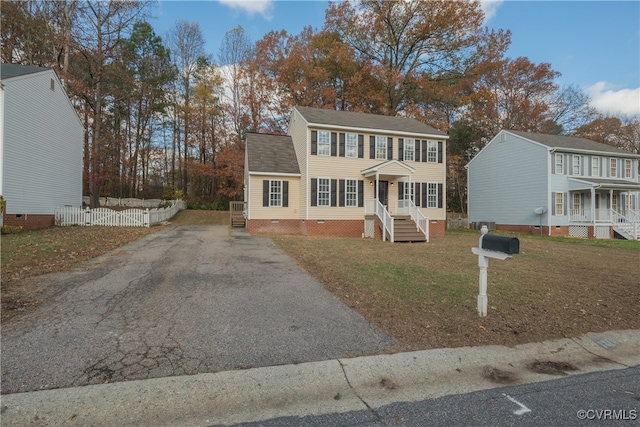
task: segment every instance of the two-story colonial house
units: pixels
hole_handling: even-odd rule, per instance
[[[640,191],[639,166],[640,156],[611,146],[582,138],[505,130],[501,130],[468,164],[468,206],[470,223],[494,222],[497,229],[553,235],[608,239],[617,235],[629,239],[640,239]]]
[[[428,241],[429,236],[444,236],[446,217],[446,182],[445,155],[447,135],[414,119],[297,106],[293,108],[288,135],[271,135],[252,133],[247,135],[245,166],[245,194],[247,227],[248,231],[383,238],[393,241]]]

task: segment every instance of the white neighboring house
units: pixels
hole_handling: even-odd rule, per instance
[[[617,234],[627,239],[640,239],[640,188],[639,167],[640,155],[625,151],[612,146],[582,138],[506,130],[501,130],[468,164],[468,202],[469,222],[478,225],[486,221],[500,230],[529,233],[590,238],[612,238]]]
[[[30,229],[53,225],[54,208],[65,205],[82,206],[83,140],[84,128],[60,81],[52,69],[12,64],[0,64],[0,194],[6,203],[6,211],[3,216],[3,225],[17,225]]]

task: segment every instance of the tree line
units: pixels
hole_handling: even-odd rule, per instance
[[[112,1],[3,1],[1,40],[1,62],[50,67],[57,72],[85,125],[84,156],[84,194],[90,196],[92,206],[98,206],[99,197],[185,197],[191,205],[226,209],[229,200],[243,199],[244,140],[247,132],[287,133],[290,110],[295,105],[413,117],[450,134],[447,157],[449,210],[463,212],[466,204],[466,174],[463,166],[501,129],[583,136],[640,154],[640,125],[636,117],[604,116],[589,106],[589,97],[575,85],[559,86],[556,82],[560,74],[547,63],[534,64],[527,57],[506,58],[511,36],[510,30],[491,30],[483,26],[484,16],[478,1],[433,0],[428,2],[370,0],[329,4],[322,29],[307,27],[298,35],[275,30],[253,42],[241,26],[226,32],[217,53],[206,52],[204,37],[198,23],[178,20],[168,33],[160,37],[146,20],[153,7],[153,2],[128,0]]]

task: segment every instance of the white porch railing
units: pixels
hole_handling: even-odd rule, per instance
[[[129,209],[121,211],[106,208],[86,209],[68,206],[56,208],[54,212],[55,224],[62,226],[70,226],[74,225],[89,226],[95,225],[106,226],[137,227],[149,227],[171,218],[180,210],[186,209],[186,203],[177,199],[172,205],[166,208],[140,209]]]
[[[385,242],[387,233],[388,233],[390,241],[394,243],[394,224],[393,219],[384,205],[375,199],[369,199],[365,201],[365,215],[376,215],[380,220],[383,226],[382,235],[383,242],[384,240]]]
[[[427,217],[423,215],[419,208],[415,205],[413,201],[409,199],[406,199],[397,201],[396,206],[396,213],[401,214],[409,215],[416,224],[416,229],[424,234],[427,242],[429,242],[429,222]]]
[[[622,212],[618,212],[612,209],[601,208],[599,209],[595,209],[595,222],[600,223],[611,223],[620,222],[621,216],[626,221],[632,222],[636,221],[640,221],[640,212],[634,210],[628,209]],[[594,218],[592,216],[592,211],[589,209],[569,209],[569,222],[586,222],[590,223],[594,222]]]

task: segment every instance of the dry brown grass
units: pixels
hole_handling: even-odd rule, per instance
[[[482,319],[477,313],[478,275],[477,257],[471,254],[471,247],[477,246],[479,233],[464,231],[451,231],[443,238],[437,238],[426,244],[394,244],[358,239],[282,236],[273,237],[276,243],[310,273],[319,278],[338,298],[397,339],[402,350],[494,344],[512,345],[563,337],[575,337],[587,332],[617,329],[640,328],[640,242],[614,241],[587,241],[529,236],[521,236],[521,253],[506,261],[491,260],[488,275],[489,314]]]

